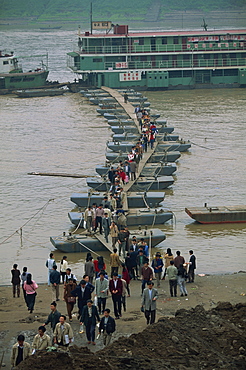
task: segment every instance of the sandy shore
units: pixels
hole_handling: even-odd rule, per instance
[[[159,290],[159,295],[157,315],[157,319],[163,316],[173,316],[178,309],[183,308],[188,309],[194,307],[199,304],[208,309],[215,307],[218,302],[227,301],[233,304],[246,302],[246,273],[241,272],[230,275],[224,275],[196,276],[195,284],[187,284],[188,296],[184,297],[170,298],[168,280],[161,281],[161,287]],[[33,314],[29,314],[23,299],[23,295],[19,298],[12,298],[12,287],[8,286],[4,286],[0,287],[0,305],[1,317],[0,322],[1,326],[0,343],[1,346],[0,359],[4,349],[4,357],[3,361],[6,365],[6,369],[10,369],[10,363],[9,358],[12,345],[16,342],[16,336],[21,333],[24,333],[28,342],[31,343],[33,338],[37,331],[38,326],[42,324],[50,311],[49,306],[52,299],[51,288],[45,284],[39,286],[35,308]],[[130,286],[131,290],[131,297],[127,298],[127,310],[121,319],[117,321],[117,330],[113,338],[116,339],[123,335],[127,336],[133,333],[137,333],[141,331],[147,326],[143,315],[140,311],[141,299],[140,295],[141,281],[132,281]],[[86,341],[85,334],[79,334],[79,325],[76,317],[71,324],[74,331],[75,343],[79,346],[86,345]],[[62,314],[66,314],[66,310],[65,303],[61,300],[58,304],[58,309]],[[91,351],[95,351],[103,347],[100,338],[95,347],[90,346]],[[112,309],[112,301],[109,297],[107,307]],[[62,293],[62,286],[59,291]]]

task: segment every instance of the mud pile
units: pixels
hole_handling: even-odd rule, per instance
[[[123,337],[113,343],[108,347],[93,354],[85,347],[79,348],[75,346],[71,347],[69,354],[55,352],[35,355],[20,364],[18,369],[55,369],[59,368],[66,369],[108,369],[117,370],[125,368],[142,370],[149,369],[153,370],[162,369],[184,370],[199,369],[226,369],[246,369],[246,303],[233,306],[228,302],[218,303],[216,308],[206,311],[201,305],[189,310],[180,309],[173,318],[161,318],[156,324],[149,326],[140,333],[134,334],[127,338]]]

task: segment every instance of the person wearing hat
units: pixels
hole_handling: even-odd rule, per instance
[[[152,262],[152,267],[154,271],[156,280],[157,280],[157,288],[160,287],[160,282],[163,269],[164,264],[163,263],[163,259],[162,261],[161,254],[158,252],[157,252],[155,257]]]
[[[154,284],[151,280],[147,284],[147,288],[144,289],[142,297],[142,307],[143,307],[147,323],[147,326],[149,323],[152,324],[155,322],[156,312],[156,301],[158,298],[158,293],[157,289],[153,288]]]
[[[92,299],[91,298],[92,290],[91,292],[90,286],[89,288],[87,284],[86,286],[86,282],[85,280],[81,280],[80,283],[80,285],[76,287],[72,292],[71,290],[71,296],[78,297],[78,304],[79,312],[79,316],[81,316],[82,312],[84,306],[86,306],[88,300]]]
[[[93,343],[91,344],[95,345],[95,335],[96,321],[100,322],[100,319],[97,308],[93,303],[91,299],[90,298],[87,302],[86,306],[83,307],[80,321],[80,325],[85,325],[86,329],[86,336],[89,344]]]

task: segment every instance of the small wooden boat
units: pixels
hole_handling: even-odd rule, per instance
[[[37,89],[23,90],[19,90],[15,91],[15,94],[19,96],[17,97],[23,98],[38,97],[51,96],[55,96],[62,95],[67,91],[63,89],[50,88],[48,89]]]
[[[65,253],[88,252],[88,248],[94,251],[108,251],[103,243],[100,242],[96,237],[90,236],[74,234],[75,235],[67,235],[54,237],[50,237],[50,240],[54,247],[61,251]],[[143,237],[149,246],[151,240],[151,246],[156,247],[160,243],[166,239],[166,235],[158,228],[143,230],[131,230],[131,235],[135,235],[138,241]]]
[[[229,223],[246,223],[246,205],[232,206],[227,207],[223,206],[214,207],[206,205],[205,203],[204,207],[193,207],[185,208],[185,212],[192,218],[196,221],[203,224],[208,224]]]
[[[135,208],[139,207],[142,208],[146,206],[146,205],[150,207],[157,206],[164,200],[165,194],[164,192],[128,192],[127,194],[128,208]],[[94,203],[98,205],[101,203],[106,193],[98,192],[92,192],[90,193],[73,193],[71,196],[71,201],[81,208],[85,208]]]

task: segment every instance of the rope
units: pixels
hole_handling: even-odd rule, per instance
[[[92,253],[98,256],[100,256],[100,255],[96,253],[96,252],[92,250],[81,242],[79,241],[77,242]],[[109,260],[105,258],[106,261],[109,262],[111,262]]]
[[[197,144],[191,141],[189,142],[192,143],[192,144],[200,147],[208,150],[215,150],[215,148],[208,148],[208,147]]]
[[[81,223],[83,219],[83,213],[81,213],[80,221],[79,222],[76,228],[73,232],[73,234],[77,232],[76,231],[80,228]]]
[[[41,209],[40,209],[31,217],[21,226],[9,236],[1,242],[0,243],[1,246],[3,244],[8,240],[14,235],[16,234],[14,233],[19,233],[19,230],[23,229],[23,227],[27,225],[36,215],[40,212],[52,201],[54,201],[54,199],[49,199]]]

